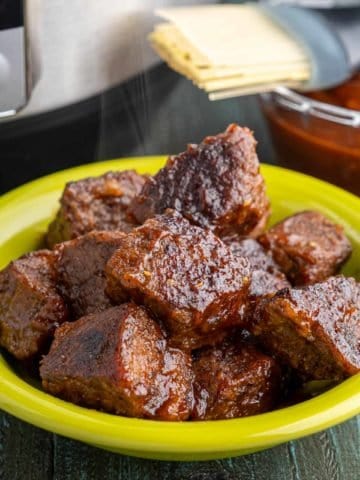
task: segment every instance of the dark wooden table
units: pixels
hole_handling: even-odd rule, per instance
[[[217,461],[192,463],[163,462],[137,459],[110,453],[41,430],[0,411],[0,480],[164,480],[233,480],[360,480],[360,417],[313,436],[249,456]],[[18,148],[16,158],[19,175],[14,177],[12,164],[3,167],[2,187],[6,189],[7,171],[13,187],[14,180],[24,178],[24,169],[21,162],[29,168],[25,171],[27,179],[73,164],[126,155],[140,155],[181,151],[186,143],[199,141],[203,136],[220,131],[229,123],[234,121],[252,128],[259,142],[259,155],[262,162],[275,162],[270,140],[256,98],[252,97],[215,103],[210,103],[205,96],[186,81],[162,67],[157,70],[138,79],[126,88],[104,94],[96,103],[101,107],[89,114],[100,120],[93,130],[97,136],[96,142],[89,138],[94,146],[89,159],[89,145],[84,132],[84,154],[71,155],[71,150],[67,150],[66,159],[60,160],[59,151],[65,143],[63,136],[65,127],[52,131],[49,136],[51,144],[36,142],[28,136],[25,140],[30,147],[22,156]],[[8,140],[6,146],[13,145],[17,148],[22,145],[20,141]],[[48,160],[39,164],[38,159],[43,157],[45,150]],[[51,150],[55,150],[56,162],[52,161]],[[66,137],[67,146],[71,141]]]

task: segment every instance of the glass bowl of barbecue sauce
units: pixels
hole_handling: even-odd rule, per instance
[[[278,163],[287,168],[303,172],[322,179],[346,189],[360,196],[360,74],[357,74],[349,81],[335,88],[316,92],[309,92],[301,94],[284,87],[279,87],[274,91],[261,96],[263,109],[269,125]]]

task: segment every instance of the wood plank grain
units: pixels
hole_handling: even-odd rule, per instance
[[[352,477],[349,477],[349,472],[354,472],[354,480],[360,478],[360,415],[350,421],[332,428],[328,431],[340,460],[339,462],[340,478],[352,480]]]
[[[170,480],[231,480],[235,479],[258,480],[333,480],[337,479],[346,480],[355,480],[360,468],[360,452],[359,419],[353,420],[335,428],[307,438],[248,456],[210,462],[185,462],[179,463],[151,461],[122,456],[106,452],[72,441],[58,437],[54,448],[54,480],[71,480],[81,464],[81,479],[90,480],[102,477],[111,480],[141,480],[159,479]],[[341,456],[346,450],[352,461],[347,461]]]
[[[52,480],[52,460],[53,454],[52,441],[53,435],[21,421],[7,414],[0,412],[0,480]]]
[[[0,480],[71,480],[75,478],[81,480],[154,480],[233,480],[237,479],[256,480],[358,480],[360,469],[360,417],[321,433],[307,438],[248,456],[209,462],[163,462],[139,459],[110,453],[63,437],[53,435],[26,424],[2,412],[0,416]]]
[[[171,463],[165,463],[139,459],[115,454],[98,449],[79,442],[67,439],[57,436],[54,445],[54,473],[53,480],[73,480],[78,471],[76,478],[80,480],[97,480],[101,479],[118,480],[125,480],[134,478],[148,480],[156,478],[161,470],[161,478],[167,478],[168,474],[172,467]]]
[[[306,438],[300,441],[289,444],[289,448],[291,455],[294,469],[296,476],[299,480],[305,479],[318,480],[354,480],[360,478],[360,446],[359,419],[355,418],[350,421],[336,427]]]
[[[294,476],[292,470],[292,464],[287,446],[286,444],[254,454],[248,457],[239,458],[233,461],[234,467],[234,471],[240,475],[239,478],[246,478],[246,472],[242,472],[242,467],[247,458],[251,461],[252,467],[252,475],[255,480],[297,480]]]

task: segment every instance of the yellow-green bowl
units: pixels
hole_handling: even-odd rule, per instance
[[[205,460],[240,455],[271,447],[284,442],[317,432],[347,419],[360,412],[360,375],[355,376],[317,397],[299,404],[268,413],[246,418],[218,421],[173,423],[120,417],[76,406],[51,396],[21,378],[13,364],[0,355],[0,408],[34,425],[112,451],[149,458],[172,460]],[[99,174],[112,169],[125,169],[134,168],[141,172],[155,173],[163,164],[165,157],[147,157],[112,161],[75,168],[48,176],[19,188],[3,196],[0,200],[0,269],[11,260],[36,247],[58,206],[58,200],[65,182]],[[272,221],[276,221],[291,213],[305,209],[318,209],[344,226],[354,248],[354,253],[344,272],[359,278],[360,258],[360,199],[323,182],[291,171],[264,165],[262,169],[272,203],[273,212]]]

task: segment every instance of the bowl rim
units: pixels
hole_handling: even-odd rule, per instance
[[[205,454],[211,454],[211,458],[220,458],[258,449],[267,448],[291,440],[314,433],[346,420],[360,412],[360,374],[353,376],[330,390],[314,398],[294,405],[251,417],[225,420],[189,422],[169,422],[121,417],[78,406],[52,396],[36,388],[18,376],[0,353],[0,408],[21,419],[47,430],[101,447],[138,455],[149,455],[155,459],[158,452],[179,457],[198,459]],[[18,200],[23,203],[30,193],[34,195],[56,188],[67,179],[99,174],[115,168],[144,168],[149,161],[155,162],[157,169],[166,157],[154,156],[150,157],[137,157],[91,164],[61,171],[26,184],[0,197],[0,226],[11,212],[11,206]],[[273,176],[272,183],[279,187],[293,182],[295,188],[300,179],[305,182],[304,192],[319,190],[327,202],[352,213],[360,226],[360,198],[320,180],[283,168],[267,165],[261,165],[264,174]],[[0,244],[5,237],[0,228]]]
[[[59,399],[37,389],[18,377],[8,366],[1,355],[0,360],[1,387],[0,408],[23,420],[49,431],[105,448],[124,449],[139,452],[189,453],[194,454],[211,453],[226,454],[251,449],[265,448],[314,433],[344,421],[360,412],[360,374],[353,376],[330,390],[318,396],[292,406],[253,416],[235,419],[210,421],[170,422],[122,417],[84,408]]]
[[[262,93],[261,96],[265,101],[271,96],[282,106],[288,109],[293,110],[299,113],[315,116],[324,120],[356,128],[360,127],[360,111],[334,105],[309,98],[296,91],[284,86],[277,87],[271,92]]]

